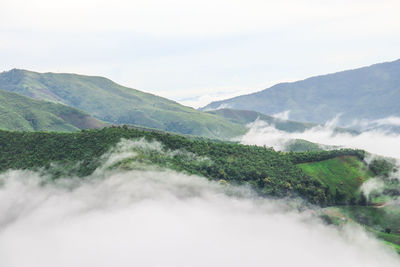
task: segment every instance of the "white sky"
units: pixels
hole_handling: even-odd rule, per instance
[[[111,1],[77,0],[62,1],[34,0],[0,0],[0,71],[16,68],[22,68],[36,71],[69,72],[105,76],[121,84],[160,95],[197,107],[206,104],[212,100],[260,90],[282,81],[291,81],[315,75],[333,72],[400,58],[400,0],[321,0],[317,1],[307,0],[204,0],[200,1],[180,0],[147,0],[139,1],[115,0]]]

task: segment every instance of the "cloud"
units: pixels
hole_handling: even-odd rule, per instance
[[[197,1],[159,0],[139,1],[117,0],[112,2],[103,0],[66,1],[32,0],[15,0],[11,1],[0,1],[0,71],[16,68],[23,68],[38,71],[67,72],[105,76],[127,86],[168,97],[178,101],[203,95],[211,95],[210,100],[217,99],[210,92],[199,93],[200,89],[220,88],[227,93],[237,88],[248,93],[266,88],[277,82],[298,80],[315,75],[339,71],[396,59],[400,33],[398,11],[400,3],[392,0],[342,1],[285,0],[281,1],[241,0]],[[197,107],[199,102],[188,101],[185,103]]]
[[[187,89],[181,90],[161,90],[157,92],[158,94],[168,98],[173,99],[180,103],[194,108],[198,108],[203,107],[212,102],[226,99],[252,92],[260,91],[266,87],[266,84],[254,86],[255,89],[244,88],[239,86],[223,87],[216,86],[209,88],[203,88],[205,87],[197,88],[192,88],[190,91],[192,95],[191,97],[186,97]]]
[[[0,227],[0,262],[2,266],[126,266],[262,266],[268,264],[278,266],[398,266],[399,260],[396,255],[357,227],[347,226],[340,230],[323,224],[307,212],[300,213],[291,209],[283,202],[265,199],[257,199],[238,189],[228,196],[224,192],[226,188],[203,178],[170,172],[139,171],[109,172],[105,178],[91,177],[85,180],[67,179],[47,183],[38,174],[24,171],[14,171],[1,175],[0,210],[3,215]]]
[[[393,116],[389,116],[389,117],[373,120],[369,120],[363,119],[359,120],[355,120],[348,126],[358,128],[363,130],[374,129],[380,129],[390,131],[391,128],[395,128],[400,126],[400,117]]]
[[[347,1],[323,2],[308,0],[296,1],[292,0],[276,1],[269,1],[253,0],[249,1],[239,0],[232,1],[226,0],[211,1],[207,0],[201,2],[174,0],[163,1],[159,0],[138,1],[118,0],[112,2],[103,0],[90,0],[80,1],[76,0],[62,1],[37,0],[33,1],[13,0],[15,1],[4,1],[0,4],[2,21],[7,21],[10,28],[25,28],[30,27],[63,30],[91,30],[96,31],[111,30],[133,30],[137,32],[141,32],[165,35],[176,34],[202,34],[241,33],[245,32],[276,29],[277,25],[289,27],[298,24],[305,24],[317,21],[324,23],[323,27],[338,31],[343,30],[354,33],[355,28],[360,33],[362,29],[368,29],[369,33],[379,30],[384,25],[387,31],[398,29],[398,25],[389,23],[397,20],[396,7],[400,7],[398,1],[389,0],[379,1]],[[364,22],[372,27],[365,27]]]
[[[378,130],[370,130],[357,135],[346,133],[340,133],[333,131],[339,117],[337,117],[323,126],[317,126],[302,132],[298,132],[290,133],[278,130],[272,125],[267,124],[263,121],[258,120],[249,125],[250,128],[247,134],[238,139],[244,144],[266,145],[274,148],[283,151],[288,141],[295,139],[301,139],[320,144],[332,146],[339,146],[349,148],[363,149],[369,152],[380,155],[400,159],[400,134],[394,133],[389,133]]]
[[[190,176],[172,171],[136,170],[118,170],[101,167],[87,178],[68,177],[55,180],[31,171],[15,170],[0,174],[0,265],[6,267],[19,266],[98,266],[175,266],[277,266],[349,266],[353,267],[398,266],[400,260],[394,252],[358,227],[350,224],[342,227],[324,225],[316,216],[318,209],[298,209],[295,202],[257,198],[248,188],[221,185],[198,176]],[[178,152],[162,150],[158,143],[148,143],[141,141],[123,141],[102,159],[106,165],[113,164],[117,160],[136,156],[128,153],[135,149],[174,153]]]
[[[280,120],[287,120],[289,119],[290,111],[291,110],[287,110],[285,111],[271,115],[274,117]]]
[[[362,184],[361,189],[361,190],[367,198],[368,199],[370,198],[370,194],[374,192],[379,194],[383,192],[385,186],[384,181],[378,178],[372,178],[374,179],[370,179]]]

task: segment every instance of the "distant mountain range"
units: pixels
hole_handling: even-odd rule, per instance
[[[0,90],[0,129],[7,130],[32,131],[56,131],[71,132],[87,128],[103,128],[106,124],[97,120],[88,114],[79,110],[60,104],[37,100],[18,94]]]
[[[131,124],[186,134],[190,134],[214,138],[227,138],[244,134],[247,129],[242,125],[233,123],[218,116],[212,114],[201,112],[192,108],[184,106],[170,100],[119,85],[106,78],[73,74],[40,73],[23,70],[14,69],[7,72],[0,73],[0,89],[24,95],[31,98],[49,101],[62,104],[79,109],[92,115],[96,118],[112,124]]]
[[[300,81],[288,83],[281,83],[259,92],[240,96],[225,100],[213,102],[200,110],[208,110],[225,108],[255,111],[270,115],[290,110],[290,120],[320,123],[325,123],[340,114],[340,125],[349,125],[355,120],[375,120],[390,116],[400,116],[400,59],[392,62],[377,64],[367,67],[314,77]]]
[[[0,129],[32,131],[74,131],[86,128],[99,128],[108,125],[116,125],[125,124],[151,128],[166,131],[212,138],[227,139],[241,135],[247,132],[246,125],[258,119],[274,125],[279,130],[289,132],[302,132],[317,125],[316,123],[306,123],[289,120],[282,120],[256,111],[231,109],[220,109],[205,111],[200,111],[161,97],[119,85],[108,79],[101,77],[72,74],[46,73],[40,73],[24,70],[14,69],[0,74]],[[282,91],[272,88],[256,94],[239,97],[226,101],[218,102],[218,107],[235,105],[237,99],[244,98],[243,103],[251,100],[255,106],[259,105],[262,94],[276,91],[275,95],[281,97],[282,92],[287,91],[288,96],[299,93],[286,89]],[[310,110],[311,117],[305,116],[304,120],[313,121],[312,116],[323,116],[327,114]],[[274,109],[271,113],[275,113],[289,109],[289,105]],[[312,98],[311,94],[303,97],[304,102],[308,102]],[[356,134],[358,132],[337,128],[336,131],[344,131]],[[292,118],[297,111],[290,106]],[[308,79],[326,79],[330,75]],[[205,110],[211,108],[217,104],[212,103]],[[348,98],[339,98],[346,102]],[[332,110],[338,108],[332,104]],[[312,83],[307,80],[300,82]],[[331,96],[327,101],[333,101]],[[308,90],[300,86],[301,90]],[[290,85],[284,84],[275,87]],[[318,95],[313,88],[312,92]]]

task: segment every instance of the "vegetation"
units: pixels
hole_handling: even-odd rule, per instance
[[[0,129],[7,130],[42,131],[65,131],[67,132],[78,131],[85,128],[97,128],[104,127],[106,124],[95,119],[88,114],[70,107],[60,104],[44,101],[32,99],[18,94],[0,90]]]
[[[326,223],[330,224],[341,225],[345,223],[356,223],[362,225],[365,229],[367,231],[373,234],[380,239],[387,245],[393,248],[400,254],[400,208],[396,205],[388,205],[383,207],[379,206],[350,206],[330,207],[324,208],[321,217]]]
[[[208,105],[203,109],[216,109],[222,105],[234,109],[257,111],[266,114],[274,114],[285,111],[290,109],[290,118],[297,121],[305,121],[319,123],[324,123],[333,118],[338,114],[342,114],[340,118],[344,124],[349,124],[355,119],[378,119],[390,116],[400,116],[400,107],[397,102],[400,97],[399,82],[400,60],[392,62],[372,65],[372,66],[315,77],[291,83],[281,83],[259,92],[212,103]]]
[[[0,172],[12,169],[28,169],[38,171],[53,178],[77,176],[84,177],[90,175],[99,167],[109,169],[171,169],[182,172],[200,175],[225,185],[246,185],[251,187],[262,196],[277,197],[300,197],[314,204],[334,206],[327,209],[323,217],[326,222],[340,224],[349,220],[357,221],[396,250],[400,245],[400,209],[395,205],[379,207],[369,206],[359,206],[367,204],[360,194],[360,185],[375,174],[363,161],[365,155],[364,151],[347,149],[326,151],[292,152],[277,152],[268,147],[249,146],[195,137],[190,137],[145,129],[133,129],[113,126],[109,128],[85,130],[72,133],[40,132],[20,132],[0,131]],[[398,181],[388,179],[383,195],[394,200],[399,196]],[[131,152],[127,155],[109,163],[110,154]],[[385,163],[378,161],[373,163],[373,170],[386,170]],[[377,195],[370,202],[374,203],[382,195]]]
[[[285,151],[299,152],[314,151],[321,151],[323,150],[320,145],[310,142],[306,140],[300,139],[293,139],[286,144]]]
[[[38,105],[29,107],[28,103],[39,103],[28,100],[37,99],[60,103],[84,111],[105,122],[118,125],[127,124],[166,131],[212,138],[228,139],[244,134],[247,130],[246,125],[258,118],[270,124],[274,124],[277,129],[288,132],[300,132],[315,126],[315,124],[281,120],[252,111],[226,109],[206,112],[202,112],[167,99],[122,86],[102,77],[87,76],[72,74],[39,73],[16,69],[6,72],[0,73],[0,88],[7,91],[16,93],[26,96],[23,112],[27,113]],[[2,129],[17,130],[43,130],[70,131],[72,127],[42,127],[28,126],[29,122],[24,123],[18,122],[20,118],[10,111],[7,116],[8,121]],[[89,117],[92,123],[86,123],[84,127],[77,127],[73,124],[82,124],[82,120],[75,116],[67,116],[69,124],[72,124],[73,128],[93,128],[91,124],[96,124],[94,119]],[[294,151],[300,151],[305,144],[291,145]],[[45,125],[58,123],[46,122],[51,119],[40,119],[34,121],[43,121]],[[12,111],[20,105],[3,108]],[[335,129],[335,131],[356,132],[343,129]],[[8,102],[7,98],[14,98],[9,95],[4,97],[4,102]],[[16,117],[15,125],[11,125]],[[314,144],[313,151],[318,146]],[[74,118],[79,121],[73,123]],[[306,147],[310,147],[308,143]]]
[[[318,180],[324,185],[328,186],[330,188],[331,194],[335,195],[336,204],[354,204],[364,200],[360,196],[359,190],[362,183],[372,177],[372,173],[364,163],[355,156],[342,156],[317,162],[303,163],[298,165],[304,172]]]
[[[392,160],[385,158],[374,158],[369,165],[371,170],[375,175],[380,176],[387,178],[389,177],[391,173],[396,172],[397,172],[397,170],[395,166],[395,164]]]
[[[0,88],[36,99],[55,101],[84,111],[103,121],[115,124],[130,124],[186,134],[190,134],[215,138],[229,138],[243,134],[247,131],[244,126],[230,122],[221,117],[211,114],[201,112],[189,107],[184,106],[170,100],[119,85],[106,78],[71,74],[39,73],[15,69],[7,72],[0,73]]]
[[[143,138],[149,142],[156,141],[162,144],[163,153],[157,152],[147,153],[143,152],[133,160],[169,168],[193,174],[201,175],[214,180],[223,180],[233,184],[246,184],[251,186],[262,195],[281,197],[290,196],[300,196],[315,204],[326,205],[338,203],[329,183],[324,184],[321,180],[307,174],[295,164],[298,158],[295,153],[276,152],[272,149],[264,147],[242,145],[233,143],[217,142],[199,138],[190,138],[158,132],[115,127],[98,130],[87,130],[75,133],[17,132],[0,131],[0,145],[2,149],[0,156],[0,172],[9,169],[42,169],[53,174],[55,177],[66,174],[71,175],[85,176],[90,174],[102,164],[101,157],[122,139],[136,140]],[[300,153],[302,161],[310,160],[311,161],[361,152],[350,150],[324,151],[319,157],[317,152],[308,152]],[[128,159],[119,163],[121,167],[130,167],[132,159]],[[57,169],[53,166],[63,166]],[[175,153],[166,153],[170,151]]]
[[[291,160],[294,164],[298,164],[302,163],[313,162],[321,161],[343,156],[354,156],[358,158],[360,160],[364,160],[365,155],[365,151],[361,150],[351,149],[339,149],[339,150],[317,151],[310,151],[306,152],[298,153],[289,152],[288,154]]]
[[[372,206],[360,207],[351,206],[345,207],[341,207],[342,212],[351,219],[355,221],[360,224],[365,226],[367,230],[373,233],[378,237],[386,241],[389,245],[393,247],[399,252],[400,244],[400,208],[396,205],[390,205],[383,207],[376,207]]]

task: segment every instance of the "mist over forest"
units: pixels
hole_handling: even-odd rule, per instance
[[[256,267],[260,266],[283,267],[400,267],[400,21],[398,0],[351,0],[345,1],[273,0],[145,0],[34,0],[2,0],[0,7],[0,267],[161,267]]]
[[[2,266],[130,266],[134,265],[149,266],[216,266],[263,266],[270,263],[276,266],[398,266],[398,256],[361,227],[355,224],[347,224],[340,227],[325,224],[319,216],[321,208],[310,205],[304,207],[300,199],[279,199],[261,198],[248,187],[226,185],[194,175],[188,175],[169,170],[160,170],[157,166],[143,165],[136,170],[113,170],[108,167],[132,156],[134,152],[128,153],[124,148],[127,144],[121,143],[118,149],[104,156],[104,165],[100,166],[89,176],[84,178],[70,177],[54,180],[50,177],[33,171],[12,170],[0,175],[0,210],[3,215],[0,222],[0,262]],[[147,144],[142,142],[136,146],[158,149],[153,143]]]

